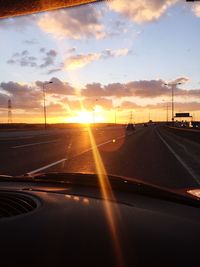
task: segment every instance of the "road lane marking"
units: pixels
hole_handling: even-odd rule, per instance
[[[47,165],[46,165],[34,170],[27,173],[28,175],[32,175],[39,172],[44,170],[61,163],[65,161],[69,160],[69,158],[63,158],[63,159],[56,161]],[[82,151],[82,152],[75,155],[70,158],[70,160],[82,155],[90,151],[93,151],[91,150],[95,147],[90,147],[92,148]],[[111,139],[107,141],[99,144],[96,146],[97,148],[102,146],[108,143],[114,142],[113,141],[113,139]],[[121,139],[125,137],[125,135],[121,135],[123,136],[120,136],[114,139],[117,140]]]
[[[43,170],[51,167],[58,164],[63,162],[66,161],[66,158],[59,160],[50,164],[49,164],[37,169],[27,173],[29,175],[31,175]]]
[[[199,186],[200,184],[200,182],[198,178],[197,178],[198,176],[186,163],[174,150],[161,135],[157,130],[157,133],[162,142],[163,142],[170,151],[179,162],[187,171],[197,183]]]
[[[14,146],[10,148],[15,149],[26,147],[38,145],[43,144],[54,143],[58,141],[59,140],[61,139],[56,139],[58,140],[49,141],[41,142],[33,143],[22,145]]]

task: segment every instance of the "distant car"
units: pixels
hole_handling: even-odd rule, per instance
[[[135,125],[132,123],[128,123],[126,127],[127,132],[128,131],[132,131],[135,130]]]
[[[148,127],[148,124],[146,123],[143,124],[144,127]]]

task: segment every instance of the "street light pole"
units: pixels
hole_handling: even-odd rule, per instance
[[[45,89],[45,85],[52,83],[53,83],[51,80],[50,82],[44,83],[43,84],[43,101],[44,107],[43,105],[44,111],[44,125],[45,131],[47,127],[47,123],[46,108],[46,100]]]
[[[171,85],[172,89],[172,120],[174,123],[174,89],[176,86],[176,84],[173,84]]]
[[[166,107],[167,109],[166,119],[168,124],[168,102]]]
[[[119,110],[120,106],[117,106],[115,109],[115,126],[117,123],[117,111]]]

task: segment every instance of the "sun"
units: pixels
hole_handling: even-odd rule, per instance
[[[75,123],[91,124],[92,123],[99,123],[104,121],[104,119],[102,115],[100,115],[98,111],[92,111],[82,110],[77,112],[77,116],[72,117],[68,119],[68,122]]]
[[[82,123],[86,124],[93,123],[93,113],[88,111],[80,111],[77,116],[76,119],[78,123]]]
[[[68,121],[74,123],[78,123],[89,124],[94,122],[94,118],[93,113],[85,110],[81,110],[83,111],[78,111],[76,116],[72,117],[69,118]]]

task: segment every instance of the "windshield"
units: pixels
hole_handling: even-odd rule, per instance
[[[200,17],[200,4],[177,0],[140,0],[136,1],[114,0],[25,16],[0,20],[1,47],[0,114],[0,174],[18,175],[51,172],[84,172],[124,176],[168,188],[200,187],[200,81],[199,77],[200,67],[199,41]]]

